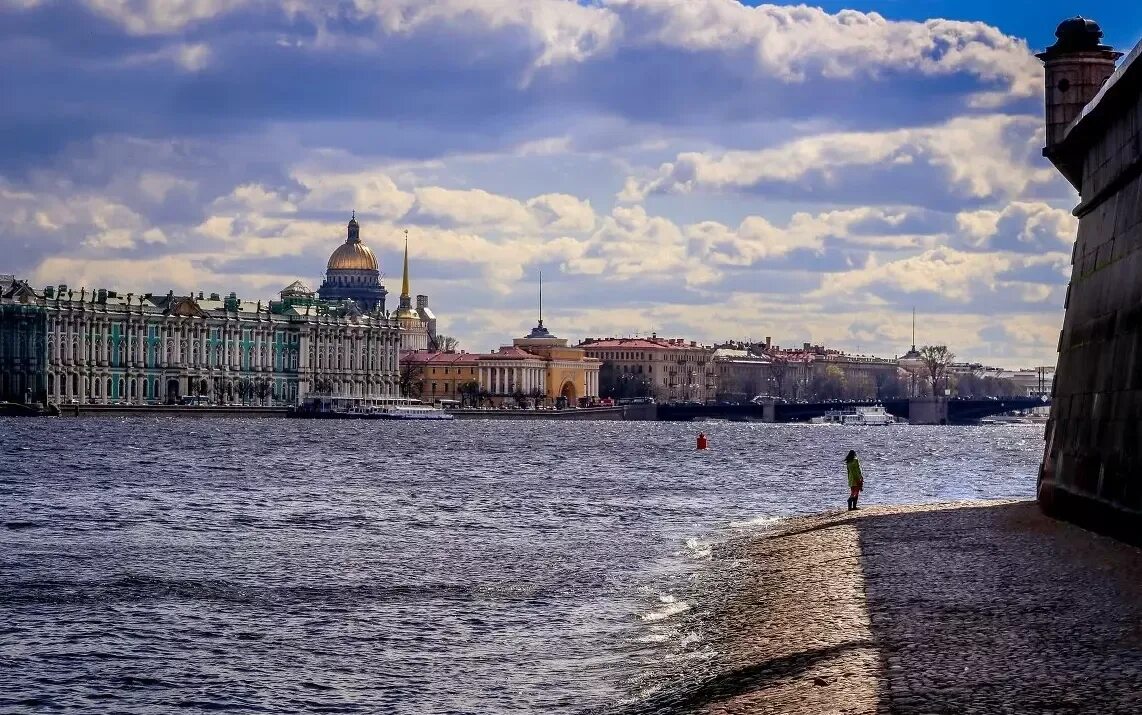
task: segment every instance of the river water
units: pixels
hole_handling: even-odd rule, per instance
[[[859,450],[866,473],[865,503],[907,503],[1032,496],[1042,445],[1042,426],[872,428],[724,423],[506,422],[399,423],[131,417],[42,420],[0,419],[0,712],[48,711],[154,713],[211,712],[606,713],[626,707],[657,687],[648,674],[690,634],[672,625],[681,613],[702,607],[694,576],[710,566],[712,545],[764,529],[779,517],[844,507],[847,491],[842,460],[849,447]],[[711,437],[709,452],[692,449],[699,427]]]

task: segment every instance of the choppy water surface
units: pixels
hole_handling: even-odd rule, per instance
[[[669,652],[670,639],[694,637],[669,627],[673,618],[700,603],[687,585],[710,557],[711,544],[767,525],[776,517],[842,507],[847,496],[842,457],[851,446],[862,453],[869,504],[1032,496],[1042,441],[1042,426],[857,428],[748,424],[493,422],[410,423],[154,418],[76,420],[0,420],[0,711],[52,710],[149,713],[208,710],[283,712],[605,712],[647,691],[646,673]],[[710,452],[692,450],[699,427],[711,437]]]

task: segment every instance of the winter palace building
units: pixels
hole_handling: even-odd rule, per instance
[[[330,256],[324,283],[316,294],[299,280],[282,290],[277,301],[242,300],[236,294],[156,295],[52,286],[39,290],[11,276],[0,276],[0,400],[57,403],[174,403],[196,395],[212,402],[240,402],[250,404],[291,404],[313,393],[377,398],[399,394],[399,350],[423,348],[435,341],[435,317],[428,311],[426,296],[417,296],[417,307],[412,309],[406,273],[400,315],[384,312],[385,293],[375,255],[361,241],[355,216],[348,225],[348,240]]]

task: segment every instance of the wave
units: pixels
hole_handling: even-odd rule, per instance
[[[404,584],[347,584],[256,586],[222,580],[170,579],[133,575],[104,581],[41,580],[0,583],[0,602],[8,604],[51,604],[166,601],[170,600],[211,601],[264,606],[307,604],[334,605],[385,602],[413,603],[434,600],[510,602],[523,602],[575,595],[575,589],[565,584],[521,585],[517,583],[451,583],[447,582]]]

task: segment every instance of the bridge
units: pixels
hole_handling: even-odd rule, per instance
[[[922,398],[873,401],[844,401],[805,403],[785,403],[724,405],[664,404],[657,406],[657,420],[686,421],[697,419],[724,419],[740,421],[788,422],[805,422],[824,415],[827,411],[862,406],[882,405],[888,413],[901,420],[921,424],[962,424],[976,422],[985,417],[1050,405],[1041,397],[1010,396],[984,399],[942,399]]]

